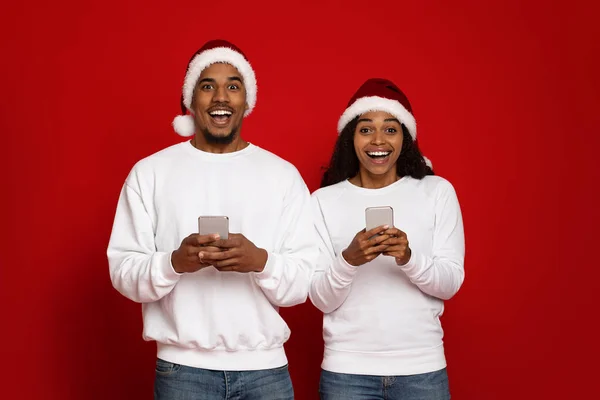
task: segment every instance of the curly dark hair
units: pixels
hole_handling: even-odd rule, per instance
[[[345,126],[337,140],[334,149],[329,165],[325,170],[322,178],[320,187],[324,187],[332,185],[353,177],[357,175],[359,171],[359,161],[354,148],[354,136],[359,117],[356,117]],[[413,140],[405,125],[401,124],[403,136],[403,143],[396,167],[398,176],[410,176],[416,179],[421,179],[427,175],[434,175],[433,170],[426,163],[418,147],[417,141]]]

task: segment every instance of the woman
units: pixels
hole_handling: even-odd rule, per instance
[[[321,398],[325,400],[342,399],[425,399],[430,400],[450,398],[442,338],[443,334],[439,318],[443,311],[443,303],[457,292],[463,281],[464,237],[460,208],[453,186],[445,179],[435,176],[427,159],[422,156],[416,142],[416,124],[408,98],[391,82],[383,79],[371,79],[362,85],[350,101],[338,124],[339,135],[330,164],[324,175],[321,186],[313,195],[317,217],[317,229],[322,240],[321,259],[311,285],[310,299],[324,314],[324,335],[325,347],[320,386]],[[393,210],[393,226],[381,226],[365,232],[365,208],[390,205]]]

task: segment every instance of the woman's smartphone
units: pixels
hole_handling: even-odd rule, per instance
[[[387,225],[390,227],[394,227],[393,211],[392,207],[388,206],[381,206],[377,207],[370,207],[365,209],[366,227],[367,231],[380,226]]]
[[[227,216],[200,216],[198,219],[198,230],[199,234],[203,235],[218,234],[220,237],[220,239],[228,239],[229,227],[229,221]]]

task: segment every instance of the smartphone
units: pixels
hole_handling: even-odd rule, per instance
[[[366,208],[365,212],[366,222],[366,229],[367,231],[380,226],[387,225],[390,227],[394,227],[393,212],[392,207],[388,206],[380,206],[376,207],[370,207]]]
[[[228,239],[229,227],[229,220],[227,216],[200,216],[198,219],[198,231],[200,235],[218,234],[221,239]]]

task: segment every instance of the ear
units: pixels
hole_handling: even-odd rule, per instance
[[[243,111],[247,111],[249,108],[249,106],[247,102],[245,104],[245,110]]]

